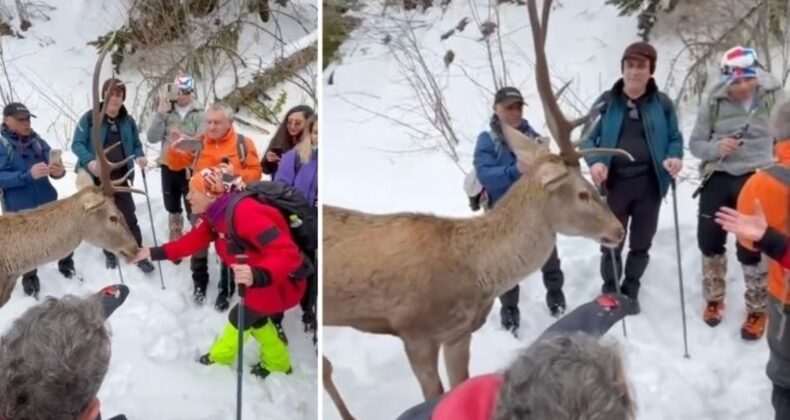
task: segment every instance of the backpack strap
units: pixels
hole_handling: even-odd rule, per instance
[[[714,126],[719,117],[720,109],[721,98],[719,98],[712,94],[709,100],[709,120],[710,134],[712,135],[714,132]]]
[[[242,167],[246,169],[246,146],[243,135],[237,132],[237,151]]]
[[[790,188],[790,167],[780,164],[774,164],[764,169],[764,171],[774,178],[783,183]]]
[[[7,164],[10,163],[13,159],[14,148],[10,141],[5,136],[1,135],[0,136],[0,146],[2,146],[6,151],[7,159],[5,163],[3,164]]]
[[[246,190],[235,194],[229,202],[225,211],[226,225],[227,231],[226,236],[231,243],[232,248],[229,248],[229,252],[234,255],[244,253],[244,250],[252,248],[251,244],[243,240],[237,235],[234,224],[234,214],[235,208],[240,201],[248,197],[256,195],[255,192]]]

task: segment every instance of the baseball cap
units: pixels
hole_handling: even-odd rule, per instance
[[[15,118],[19,118],[23,119],[37,116],[31,114],[27,107],[23,103],[13,102],[5,106],[3,110],[3,117],[11,116]]]
[[[495,97],[495,104],[509,104],[518,102],[523,103],[525,102],[521,93],[517,88],[513,87],[503,87],[496,92]]]

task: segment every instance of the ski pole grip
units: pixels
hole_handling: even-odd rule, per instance
[[[248,256],[246,254],[242,253],[237,255],[236,256],[237,263],[242,264],[247,264],[248,260]],[[242,284],[238,284],[239,297],[244,297],[246,293],[246,286]]]

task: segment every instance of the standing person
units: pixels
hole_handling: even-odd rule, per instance
[[[779,162],[764,170],[758,171],[745,182],[737,201],[737,212],[725,207],[716,214],[716,222],[729,232],[736,233],[740,244],[748,249],[761,251],[770,257],[768,284],[768,327],[767,339],[770,352],[767,368],[767,374],[773,385],[772,400],[776,420],[790,418],[790,332],[787,327],[787,318],[790,314],[790,248],[788,240],[790,233],[790,101],[785,101],[773,111],[771,136],[776,139],[775,152]]]
[[[245,341],[251,335],[261,344],[260,361],[252,368],[252,373],[263,378],[274,372],[291,373],[291,364],[286,340],[272,318],[296,305],[303,296],[306,285],[305,277],[312,271],[312,266],[304,260],[292,236],[288,223],[279,209],[259,201],[252,197],[235,198],[245,185],[240,176],[230,174],[232,167],[206,167],[194,174],[190,181],[189,198],[193,211],[201,217],[193,229],[178,240],[153,248],[143,248],[135,259],[151,257],[155,260],[174,260],[199,252],[213,242],[219,258],[234,270],[234,282],[247,286],[244,310],[244,326],[238,326],[238,311],[242,309],[237,305],[229,312],[229,322],[209,352],[199,359],[204,364],[220,363],[228,365],[234,362],[238,347],[239,330],[243,330]],[[247,262],[240,262],[238,254],[245,254]],[[229,219],[233,220],[234,232],[230,231]],[[247,244],[239,250],[238,243]]]
[[[702,318],[712,328],[722,321],[726,288],[727,263],[726,248],[727,232],[715,223],[713,216],[721,206],[735,207],[740,190],[757,169],[771,164],[773,143],[769,128],[769,116],[774,103],[784,97],[780,84],[770,73],[758,72],[756,52],[751,48],[735,47],[724,53],[721,65],[723,80],[716,85],[700,107],[690,141],[690,152],[702,161],[703,178],[708,172],[710,176],[700,194],[697,237],[699,249],[703,255],[703,292],[707,304]],[[738,243],[736,247],[737,258],[741,265],[746,286],[745,298],[747,316],[740,330],[744,340],[757,340],[763,335],[767,318],[766,310],[767,298],[766,284],[767,272],[759,252],[750,250]]]
[[[110,78],[103,83],[101,94],[104,99],[101,103],[102,108],[107,101],[107,109],[101,124],[102,145],[106,149],[120,142],[121,146],[114,148],[107,156],[110,162],[119,162],[130,156],[135,156],[134,160],[127,163],[126,167],[117,168],[111,172],[110,177],[114,181],[123,178],[128,171],[133,170],[135,161],[143,171],[147,163],[139,137],[137,123],[124,106],[126,88],[121,80]],[[78,158],[78,167],[87,169],[92,175],[94,184],[99,185],[99,169],[91,139],[92,111],[88,110],[80,119],[73,135],[72,151]],[[126,222],[137,242],[138,246],[142,246],[142,235],[135,212],[136,208],[131,192],[120,192],[113,195],[114,202],[123,215]],[[103,250],[107,269],[115,269],[118,263],[117,256],[108,250]],[[148,260],[141,260],[136,265],[146,274],[154,271],[154,265]],[[134,178],[134,172],[123,184],[128,187]]]
[[[180,147],[184,139],[179,129],[175,128],[170,132],[171,142],[165,153],[165,163],[172,169],[178,171],[189,168],[194,174],[208,167],[220,166],[227,167],[233,174],[238,175],[247,183],[260,180],[262,175],[258,156],[254,142],[249,138],[237,133],[233,125],[233,110],[224,103],[215,103],[205,111],[205,133],[199,136],[203,148],[197,152],[185,150]],[[190,266],[194,285],[193,300],[200,305],[204,302],[209,279],[208,268],[208,248],[192,254]],[[215,302],[215,308],[220,311],[228,310],[231,297],[235,289],[229,268],[223,264],[220,270],[219,292]],[[199,216],[193,212],[189,220],[194,226]]]
[[[630,224],[629,251],[623,269],[622,252],[626,239],[614,250],[601,246],[600,272],[603,280],[602,293],[622,293],[635,301],[638,313],[640,309],[638,298],[642,278],[650,259],[649,251],[657,228],[662,199],[668,191],[671,181],[682,169],[683,139],[679,130],[675,108],[668,96],[659,90],[653,77],[657,60],[657,52],[649,43],[636,42],[626,48],[621,58],[622,77],[595,102],[594,109],[600,107],[601,117],[579,149],[604,148],[620,148],[634,156],[634,162],[622,156],[591,156],[586,159],[593,180],[605,193],[608,206],[627,230]],[[625,275],[619,290],[620,278]]]
[[[307,122],[303,134],[303,138],[295,148],[285,153],[282,158],[274,180],[293,186],[302,193],[311,205],[317,218],[318,208],[318,198],[317,194],[318,178],[318,120],[317,115],[313,115]],[[317,271],[308,280],[307,292],[301,302],[303,313],[302,320],[306,331],[316,332],[317,282]],[[318,267],[317,256],[317,250],[309,250],[308,256],[314,267]]]
[[[178,129],[184,136],[195,137],[205,130],[203,110],[193,98],[194,86],[194,81],[190,75],[180,75],[174,80],[178,90],[178,96],[175,102],[170,101],[166,92],[162,92],[159,99],[159,104],[147,132],[147,142],[152,143],[161,143],[160,161],[161,167],[161,181],[164,205],[169,214],[169,241],[177,240],[183,233],[184,220],[183,215],[184,208],[189,215],[190,209],[186,197],[188,193],[188,178],[186,169],[175,171],[165,164],[164,155],[170,143],[168,134],[174,129]]]
[[[279,163],[284,153],[294,148],[301,139],[306,121],[314,114],[314,110],[310,107],[306,105],[299,105],[290,109],[286,114],[285,118],[272,138],[263,157],[260,162],[263,169],[263,173],[274,176],[278,169]]]
[[[524,100],[520,91],[513,87],[503,87],[495,95],[493,109],[494,113],[489,122],[489,130],[479,133],[474,153],[474,165],[477,176],[487,194],[489,206],[494,207],[496,203],[522,175],[518,168],[515,155],[504,140],[502,123],[517,129],[531,138],[539,138],[538,134],[523,117]],[[557,252],[556,247],[542,268],[543,280],[546,291],[546,303],[553,317],[559,316],[565,311],[566,303],[562,287],[564,278]],[[500,312],[502,326],[506,329],[515,332],[520,326],[520,312],[518,308],[520,286],[516,286],[499,297],[502,304]]]
[[[14,212],[35,208],[41,205],[55,201],[58,197],[57,192],[48,178],[59,179],[65,175],[65,169],[60,161],[50,161],[51,147],[31,127],[31,117],[34,117],[22,103],[9,103],[3,110],[3,122],[0,131],[0,200],[4,212]],[[35,269],[23,275],[22,282],[25,295],[37,297],[40,290],[40,282]],[[72,253],[57,262],[59,272],[69,279],[76,273]]]

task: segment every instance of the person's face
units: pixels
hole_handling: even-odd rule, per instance
[[[312,127],[311,134],[311,142],[314,146],[318,144],[318,122],[315,122]]]
[[[494,109],[495,113],[501,122],[513,128],[518,128],[521,123],[523,115],[523,108],[524,104],[521,102],[513,102],[511,103],[503,103],[495,105]]]
[[[11,131],[22,137],[28,137],[31,133],[31,122],[29,116],[25,118],[20,118],[12,116],[8,116],[4,118],[4,122],[9,129]]]
[[[185,107],[189,105],[192,101],[192,91],[190,90],[186,90],[180,89],[177,101],[177,105],[181,107]]]
[[[123,92],[119,89],[114,89],[110,95],[108,99],[107,110],[109,114],[117,114],[123,104],[124,99],[123,98]]]
[[[191,206],[192,212],[195,214],[203,214],[212,203],[213,203],[214,199],[203,193],[191,187],[188,194],[187,199]]]
[[[731,83],[728,87],[728,92],[731,97],[736,100],[742,102],[747,100],[753,95],[757,88],[758,84],[757,78],[747,78],[745,79],[739,79]]]
[[[207,113],[205,118],[206,122],[206,132],[209,138],[215,140],[222,139],[231,127],[231,123],[225,116],[223,112],[219,111],[216,111]]]
[[[648,60],[643,60],[628,58],[624,60],[623,69],[623,75],[624,83],[626,88],[639,90],[646,88],[648,82],[651,76],[650,71],[650,65]]]
[[[295,112],[288,116],[286,123],[288,134],[292,137],[296,136],[300,134],[304,128],[306,117],[303,112]]]

